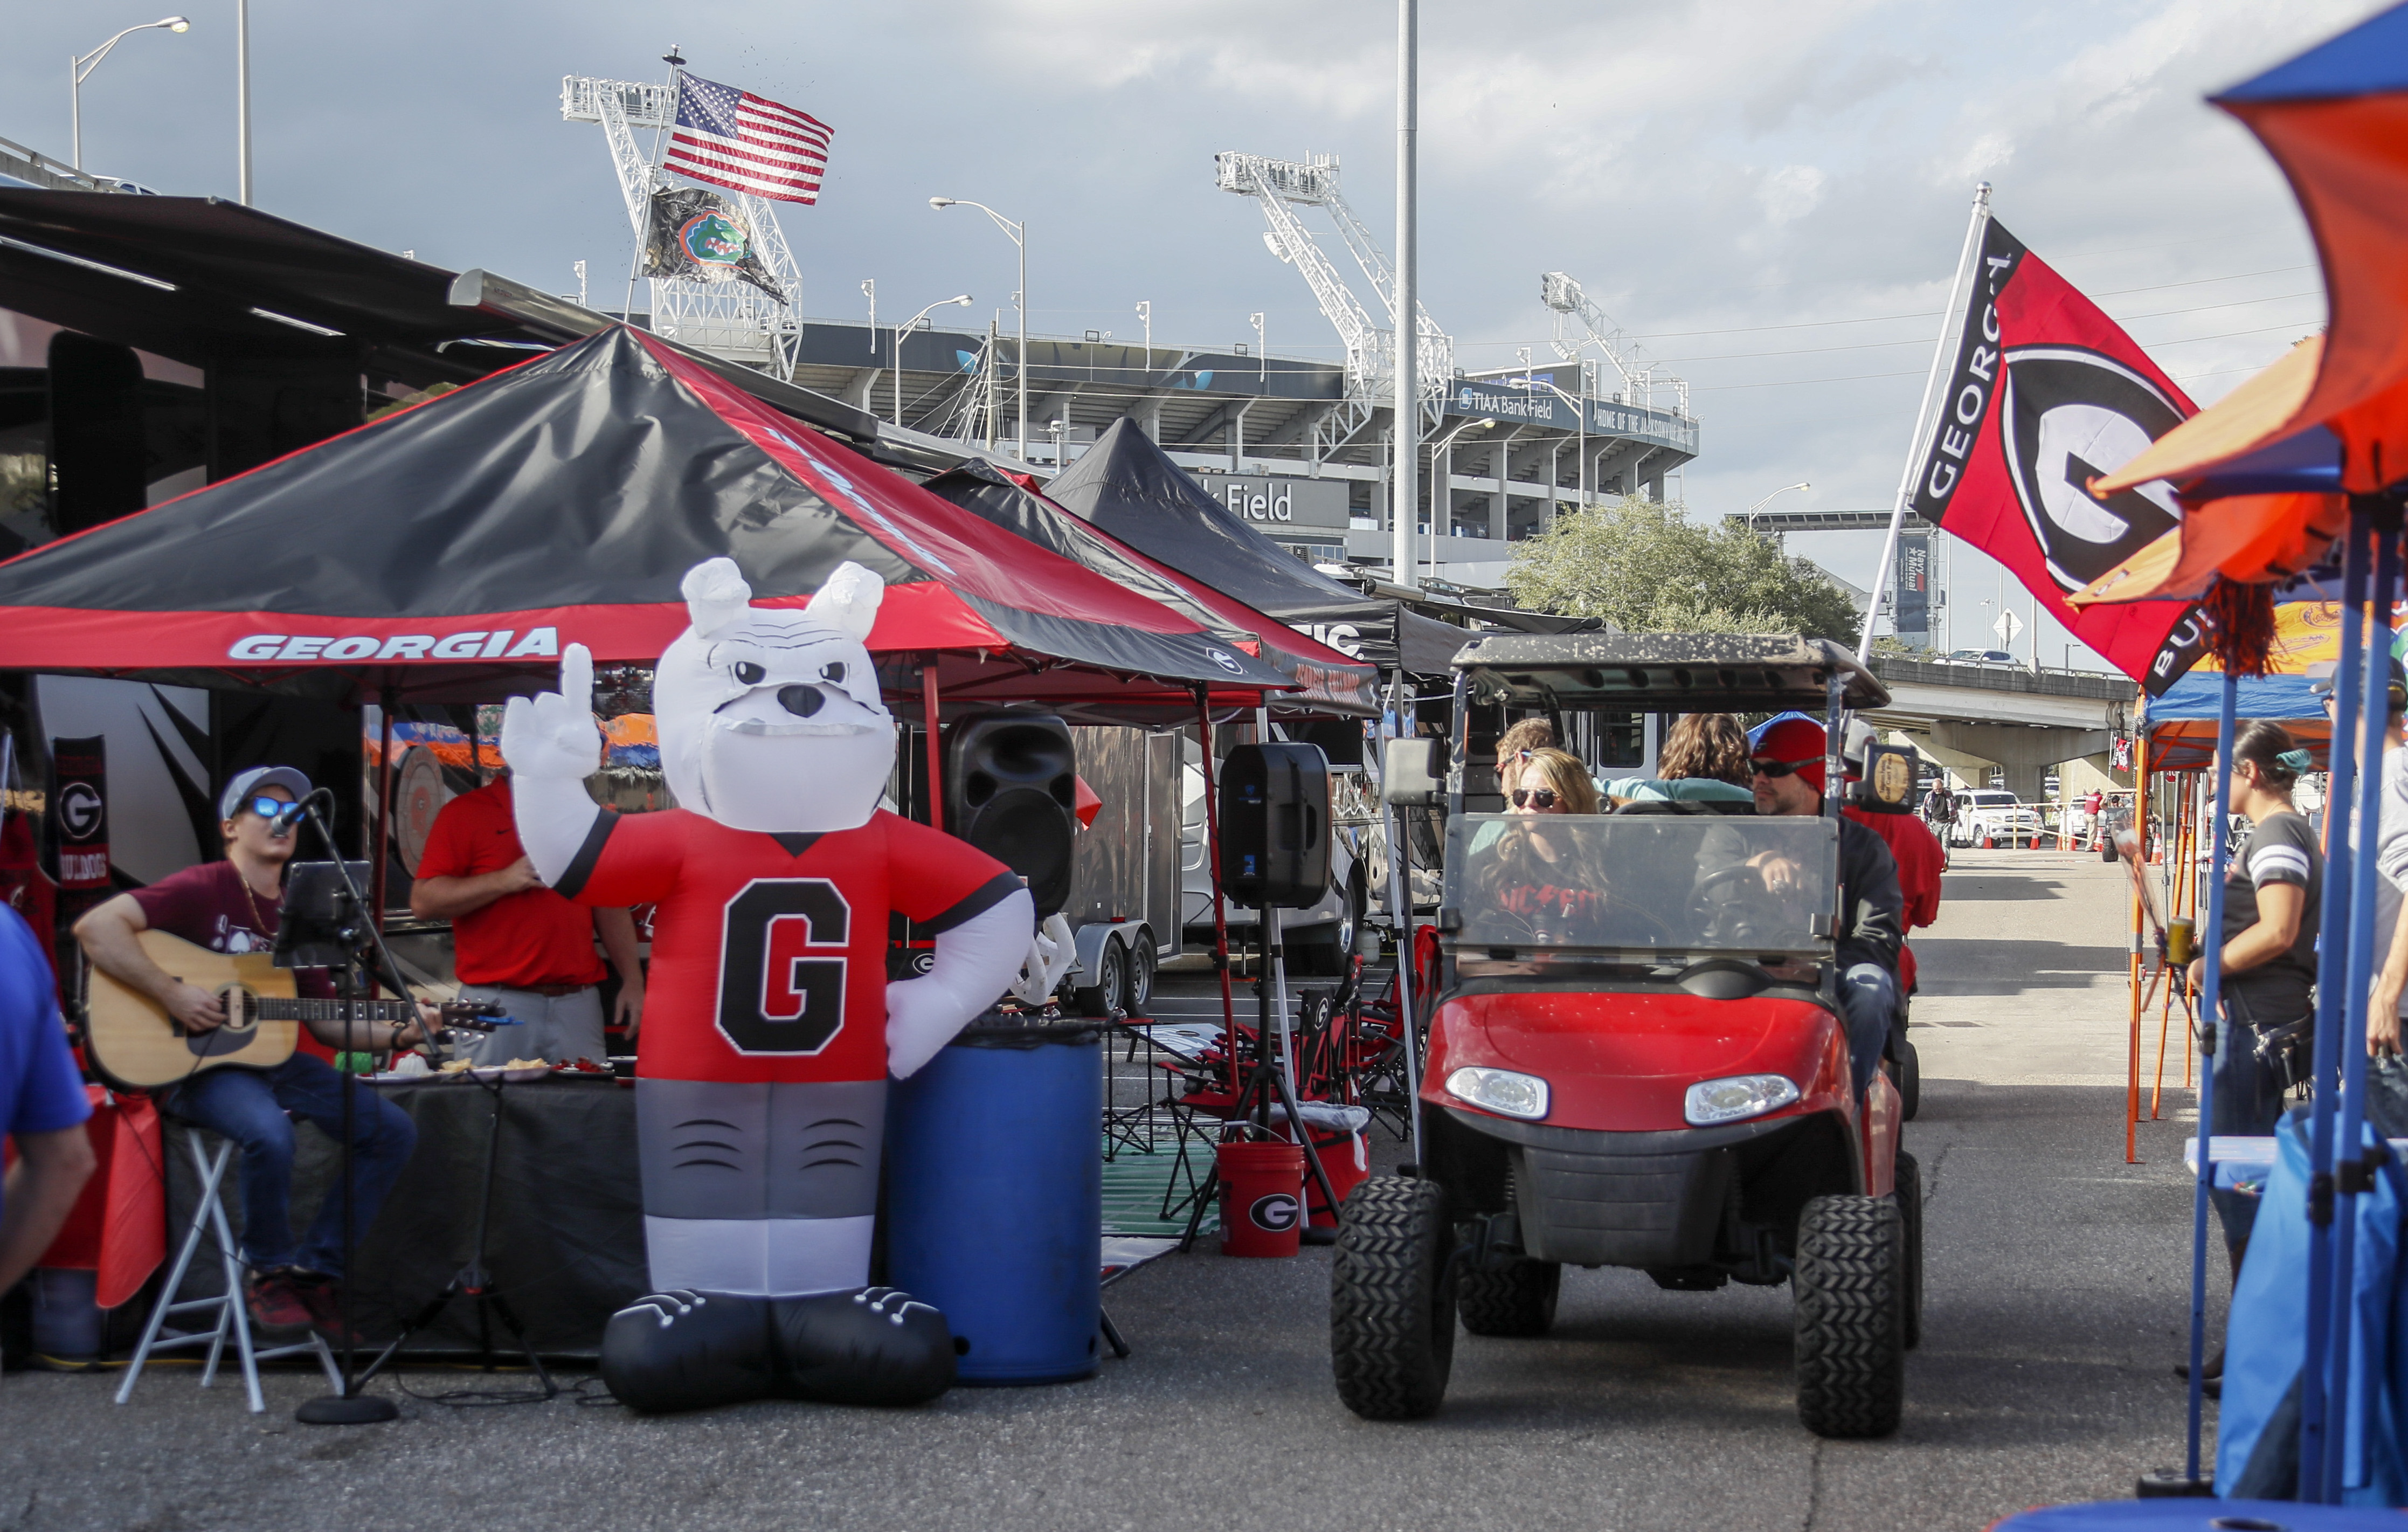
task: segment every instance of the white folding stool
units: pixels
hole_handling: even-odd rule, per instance
[[[199,1385],[211,1386],[230,1330],[235,1338],[252,1414],[265,1411],[256,1363],[313,1351],[338,1396],[345,1390],[342,1377],[325,1339],[313,1331],[307,1339],[256,1351],[253,1347],[240,1264],[220,1195],[220,1185],[237,1147],[232,1139],[220,1138],[214,1153],[204,1149],[197,1132],[188,1135],[191,1153],[200,1178],[200,1193],[185,1240],[151,1313],[114,1402],[126,1404],[151,1353],[206,1343],[209,1349]],[[225,1290],[223,1296],[180,1301],[175,1298],[205,1235],[213,1236],[222,1258]],[[162,1337],[163,1327],[169,1315],[211,1309],[219,1310],[213,1328]]]

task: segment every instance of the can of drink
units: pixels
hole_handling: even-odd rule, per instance
[[[2168,962],[2175,966],[2187,966],[2196,956],[2195,926],[2192,918],[2185,916],[2172,919],[2168,924]]]

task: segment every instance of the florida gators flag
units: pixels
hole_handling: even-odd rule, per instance
[[[2183,514],[2170,485],[2156,480],[2100,502],[2085,487],[2091,479],[2127,463],[2196,408],[2119,326],[1994,220],[1986,225],[1967,322],[1933,433],[1926,443],[1911,509],[2002,563],[2075,636],[2155,695],[2176,679],[2200,651],[2194,603],[2168,600],[2072,609],[2065,600],[2172,528]]]

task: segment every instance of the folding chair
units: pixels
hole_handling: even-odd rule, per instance
[[[215,1151],[204,1150],[198,1131],[187,1138],[200,1181],[199,1196],[182,1247],[156,1302],[114,1402],[125,1405],[152,1353],[207,1343],[209,1352],[199,1382],[204,1389],[212,1385],[229,1332],[235,1337],[251,1413],[263,1413],[265,1408],[258,1377],[258,1362],[313,1352],[338,1396],[344,1392],[344,1381],[326,1340],[313,1331],[308,1339],[259,1350],[253,1347],[240,1264],[220,1195],[221,1185],[237,1147],[232,1139],[218,1138]],[[177,1294],[206,1235],[214,1238],[222,1265],[225,1290],[222,1296],[179,1301]],[[217,1309],[216,1324],[207,1330],[161,1334],[169,1316]]]

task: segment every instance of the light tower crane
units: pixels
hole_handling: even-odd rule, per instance
[[[1362,430],[1379,406],[1395,402],[1395,278],[1388,257],[1345,202],[1339,189],[1340,163],[1335,156],[1314,155],[1306,162],[1287,162],[1232,151],[1215,156],[1216,184],[1225,191],[1256,199],[1268,222],[1264,241],[1273,255],[1297,267],[1346,349],[1345,394],[1340,408],[1315,431],[1332,448]],[[1426,431],[1439,422],[1454,373],[1452,341],[1416,303],[1417,392]],[[1342,241],[1371,286],[1389,325],[1381,325],[1345,280],[1294,209],[1298,206],[1327,208]]]
[[[778,300],[743,282],[651,279],[652,329],[665,336],[791,380],[800,336],[800,275],[768,202],[747,193],[721,193],[738,208],[762,262],[785,297]],[[668,84],[566,77],[560,106],[566,121],[602,124],[638,247],[648,236],[652,191],[669,184],[636,139],[638,129],[664,130],[674,125],[674,88]]]
[[[1654,408],[1657,381],[1656,367],[1612,318],[1587,298],[1579,281],[1559,270],[1541,274],[1541,300],[1554,315],[1553,350],[1565,361],[1576,360],[1584,345],[1593,343],[1623,379],[1626,401]],[[1677,413],[1685,418],[1691,409],[1688,380],[1667,374],[1660,381],[1674,392]],[[1573,335],[1575,322],[1586,335]]]

